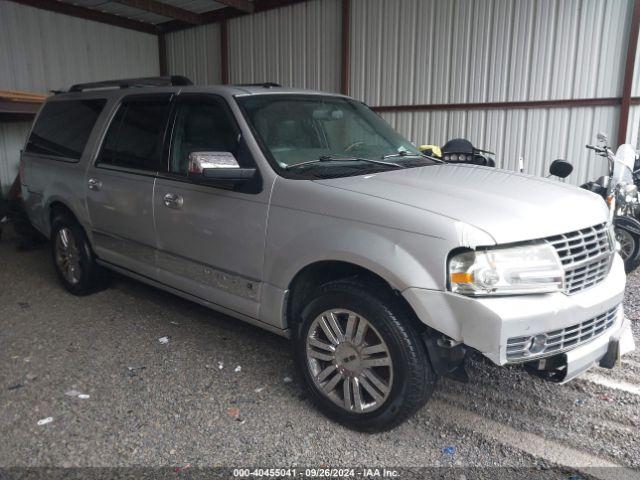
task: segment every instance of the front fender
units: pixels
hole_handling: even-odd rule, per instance
[[[341,261],[357,265],[374,273],[386,280],[393,288],[402,291],[410,287],[444,289],[445,264],[450,245],[443,239],[371,225],[310,213],[276,207],[271,212],[265,259],[265,278],[268,283],[286,290],[297,273],[310,264],[322,261]]]
[[[624,229],[636,235],[640,235],[640,222],[634,218],[625,216],[624,216],[614,218],[614,226],[620,228]]]

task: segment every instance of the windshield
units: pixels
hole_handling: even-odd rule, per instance
[[[246,117],[264,146],[280,168],[293,171],[310,170],[316,175],[321,171],[344,169],[351,171],[356,170],[386,169],[431,164],[411,143],[396,132],[383,120],[364,104],[344,98],[318,95],[270,95],[243,96],[237,99]],[[375,163],[370,160],[382,161],[387,159],[388,163]]]
[[[611,188],[617,184],[624,183],[633,185],[634,182],[633,177],[633,170],[636,158],[635,150],[630,144],[622,144],[617,150],[614,159],[613,173],[612,177]]]

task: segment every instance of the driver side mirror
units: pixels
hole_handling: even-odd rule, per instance
[[[550,167],[549,171],[550,175],[556,176],[560,178],[565,178],[571,174],[573,170],[572,164],[562,159],[558,159],[553,161]]]
[[[188,178],[197,183],[213,184],[223,186],[231,186],[243,183],[252,179],[256,173],[256,168],[241,168],[233,154],[229,152],[197,151],[189,153]]]

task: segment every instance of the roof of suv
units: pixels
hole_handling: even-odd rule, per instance
[[[174,76],[170,77],[152,77],[114,80],[74,85],[66,92],[57,92],[56,97],[62,99],[71,97],[75,98],[89,96],[98,96],[119,97],[131,94],[177,92],[186,92],[215,93],[227,96],[240,96],[274,94],[295,94],[345,96],[335,93],[286,87],[270,82],[251,84],[227,85],[210,85],[196,86],[186,77]]]

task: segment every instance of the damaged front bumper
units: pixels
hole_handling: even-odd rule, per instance
[[[587,290],[571,295],[560,293],[482,298],[473,298],[448,292],[410,288],[404,291],[403,295],[423,322],[451,340],[452,345],[465,345],[478,351],[498,365],[515,364],[525,364],[539,372],[553,371],[554,380],[566,382],[595,364],[612,367],[618,357],[634,348],[633,338],[622,308],[626,278],[622,259],[616,254],[608,276],[599,284]]]
[[[618,317],[613,327],[603,334],[580,346],[560,354],[525,363],[527,370],[544,378],[561,383],[565,383],[575,378],[593,366],[598,366],[611,369],[618,364],[622,356],[635,350],[635,344],[629,319],[624,316],[623,308],[619,308]]]

